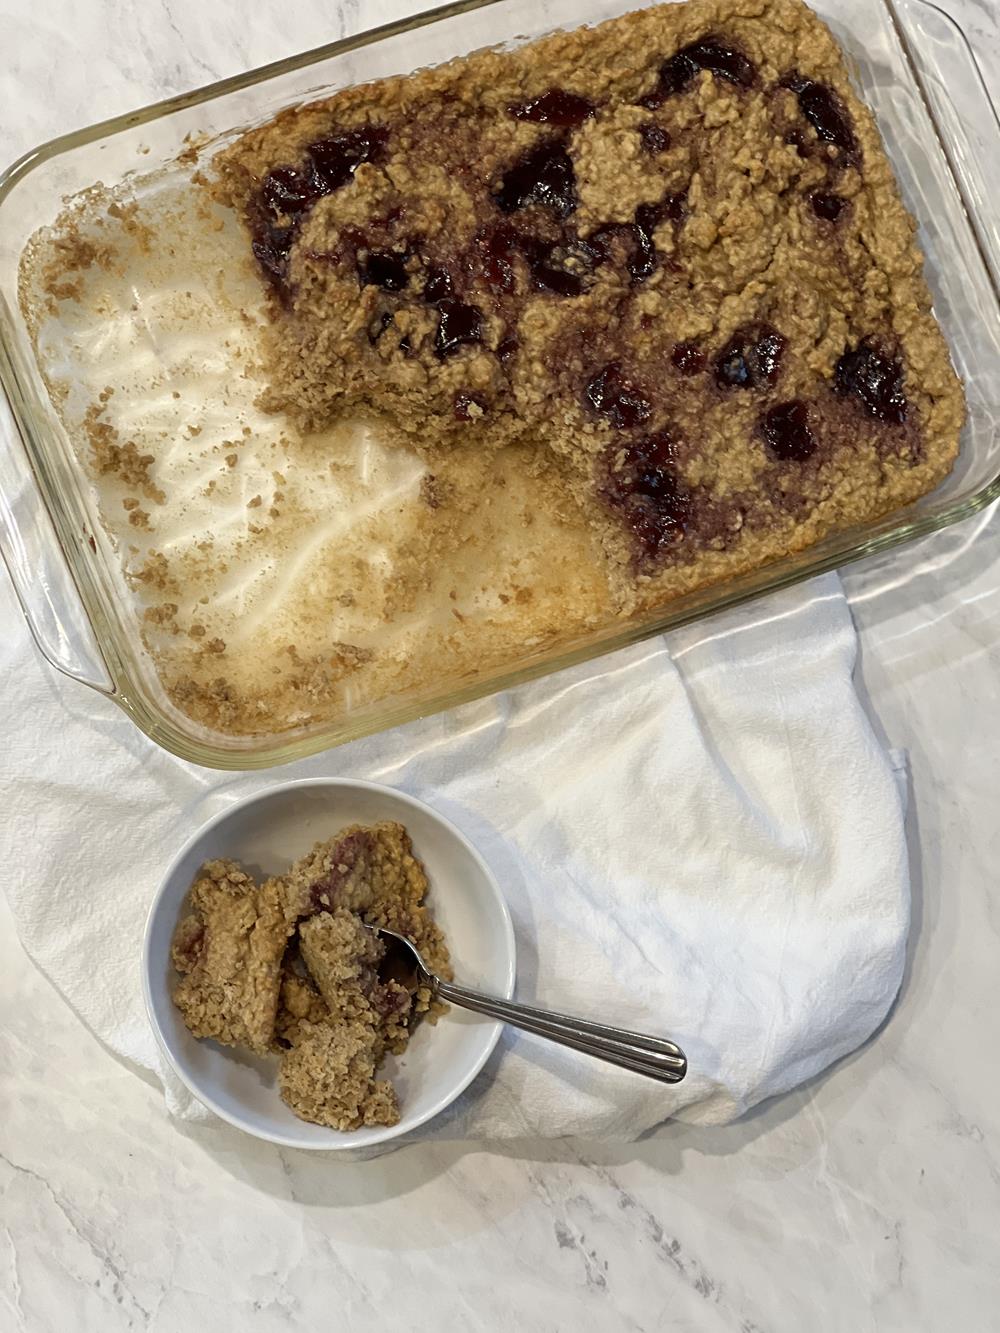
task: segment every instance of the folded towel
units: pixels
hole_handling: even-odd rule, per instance
[[[449,1113],[426,1127],[422,1135],[475,1138],[575,1135],[631,1139],[670,1116],[719,1124],[812,1076],[868,1038],[887,1013],[901,980],[909,905],[902,783],[864,715],[852,682],[857,641],[839,583],[832,576],[562,673],[303,761],[273,774],[220,775],[188,765],[151,745],[108,701],[58,679],[33,656],[7,590],[0,591],[0,653],[6,682],[2,710],[6,888],[18,931],[29,955],[110,1050],[162,1078],[175,1114],[197,1113],[188,1096],[164,1068],[143,1009],[138,965],[145,914],[164,868],[192,830],[228,803],[275,780],[319,774],[364,777],[398,787],[432,803],[465,831],[492,867],[509,899],[518,938],[518,999],[672,1036],[686,1049],[692,1070],[681,1085],[666,1087],[508,1030],[484,1073]]]

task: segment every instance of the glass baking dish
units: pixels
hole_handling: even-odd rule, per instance
[[[461,0],[51,141],[25,156],[0,177],[0,377],[7,400],[0,399],[0,543],[22,607],[40,651],[56,669],[112,697],[150,738],[183,758],[215,768],[247,769],[282,763],[617,648],[876,552],[901,545],[972,514],[1000,495],[1000,237],[987,189],[1000,126],[969,44],[952,19],[926,0],[820,0],[815,6],[847,51],[860,93],[875,113],[906,202],[918,220],[937,314],[967,388],[969,415],[958,465],[943,485],[916,504],[861,530],[838,533],[798,555],[672,603],[638,620],[609,622],[583,637],[548,639],[494,670],[441,674],[432,687],[408,688],[405,675],[390,696],[357,704],[335,720],[270,734],[231,736],[196,724],[169,700],[140,637],[137,614],[118,552],[101,522],[96,496],[46,386],[18,300],[18,263],[34,230],[53,221],[66,198],[95,184],[188,177],[218,146],[283,109],[354,83],[411,71],[487,45],[517,43],[559,28],[596,23],[637,6],[612,0]],[[135,287],[133,310],[156,295]]]

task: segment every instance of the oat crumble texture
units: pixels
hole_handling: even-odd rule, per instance
[[[519,439],[562,466],[566,485],[601,542],[612,592],[621,611],[647,607],[810,545],[832,530],[870,521],[934,488],[954,462],[964,409],[962,392],[931,309],[919,249],[871,116],[855,95],[830,30],[799,0],[692,0],[633,13],[591,29],[561,32],[515,51],[486,51],[419,74],[347,89],[328,100],[284,113],[224,151],[220,164],[224,194],[241,211],[272,305],[269,353],[270,402],[312,428],[348,412],[373,411],[432,460],[451,449],[494,450]]]
[[[934,317],[916,236],[871,115],[851,86],[843,54],[826,26],[801,0],[686,0],[369,84],[292,108],[202,156],[198,172],[177,163],[142,184],[91,188],[31,240],[21,261],[21,301],[56,408],[92,482],[163,704],[188,727],[217,738],[269,738],[367,726],[412,698],[429,703],[552,655],[646,624],[676,603],[806,550],[835,532],[855,546],[878,521],[935,488],[954,464],[965,399]],[[91,365],[89,334],[72,355],[72,332],[97,328],[108,359]]]
[[[404,1052],[414,1024],[423,1015],[434,1021],[442,1009],[425,986],[411,987],[386,971],[386,945],[368,926],[386,925],[412,938],[433,970],[448,979],[452,975],[444,939],[425,904],[428,882],[403,825],[389,821],[369,827],[353,826],[317,846],[282,875],[258,888],[235,862],[208,862],[191,888],[191,911],[178,925],[171,954],[181,977],[173,997],[193,1034],[279,1056],[278,1085],[282,1099],[300,1118],[347,1132],[362,1125],[395,1124],[400,1116],[396,1093],[389,1082],[376,1076],[384,1054]]]
[[[281,978],[281,967],[289,932],[277,885],[273,880],[258,888],[234,861],[212,861],[205,865],[190,892],[191,913],[180,923],[173,943],[172,960],[181,977],[173,996],[188,1028],[198,1037],[209,1037],[228,1045],[244,1045],[257,1054],[266,1054],[271,1046]]]

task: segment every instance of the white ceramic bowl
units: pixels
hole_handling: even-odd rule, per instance
[[[470,843],[449,821],[420,801],[392,789],[361,781],[319,778],[283,784],[248,797],[210,821],[188,841],[166,873],[147,920],[143,957],[143,984],[149,1018],[163,1051],[181,1080],[199,1100],[234,1126],[283,1146],[329,1150],[369,1148],[414,1130],[448,1106],[475,1079],[497,1042],[501,1024],[453,1007],[434,1025],[420,1024],[403,1056],[387,1058],[382,1068],[399,1092],[401,1120],[393,1127],[365,1127],[347,1134],[298,1120],[278,1097],[275,1062],[190,1036],[170,998],[177,976],[170,959],[170,943],[194,875],[207,859],[233,857],[256,875],[277,874],[314,845],[349,824],[396,820],[406,827],[431,882],[429,901],[447,939],[457,980],[507,998],[513,994],[515,963],[514,937],[508,909],[493,875]]]

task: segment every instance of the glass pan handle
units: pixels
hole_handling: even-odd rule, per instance
[[[103,693],[113,694],[113,684],[96,643],[80,598],[57,541],[52,524],[29,467],[26,454],[6,396],[0,390],[0,550],[33,639],[44,658],[60,672]]]

